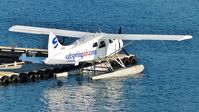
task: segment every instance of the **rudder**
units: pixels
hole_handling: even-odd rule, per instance
[[[53,34],[53,32],[50,32],[49,36],[48,45],[48,58],[52,57],[59,52],[61,47],[63,47],[59,42],[56,36],[56,35]]]

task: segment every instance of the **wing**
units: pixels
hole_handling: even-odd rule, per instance
[[[11,26],[13,27],[9,28],[9,31],[16,32],[28,33],[35,34],[44,34],[49,35],[50,32],[52,32],[56,35],[63,36],[72,37],[79,38],[91,35],[95,34],[94,33],[86,32],[77,31],[65,30],[58,29],[48,28],[36,27],[28,26],[18,25],[14,25],[16,26]]]
[[[131,40],[175,40],[180,41],[190,39],[193,37],[190,35],[161,35],[143,34],[117,34],[101,33],[97,34],[95,33],[85,32],[77,31],[65,30],[49,28],[36,27],[28,26],[16,25],[9,28],[9,31],[16,32],[28,33],[37,34],[47,34],[47,35],[51,32],[52,32],[57,35],[61,36],[74,37],[79,38],[84,37],[88,37],[94,35],[102,35],[102,38],[105,39],[114,39]]]
[[[115,39],[130,40],[175,40],[180,41],[190,39],[193,37],[190,35],[160,35],[144,34],[104,34],[103,37],[105,39]]]

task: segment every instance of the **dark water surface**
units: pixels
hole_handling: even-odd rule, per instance
[[[142,112],[195,112],[199,112],[199,68],[199,43],[199,0],[109,0],[61,0],[57,1],[53,0],[1,0],[0,5],[0,45],[24,47],[47,48],[47,40],[48,36],[42,35],[34,35],[8,32],[9,27],[16,24],[48,27],[75,30],[96,32],[100,29],[104,32],[117,33],[121,25],[124,33],[155,34],[188,34],[193,35],[193,39],[188,41],[178,42],[144,41],[137,41],[126,48],[129,52],[137,55],[139,62],[145,66],[145,70],[140,78],[131,77],[118,79],[90,82],[84,77],[79,79],[74,76],[64,79],[64,85],[60,87],[57,86],[55,80],[42,81],[34,83],[22,84],[14,86],[0,87],[0,111],[4,112],[9,111],[17,112],[38,111],[97,111],[101,112],[106,111],[119,111]],[[70,43],[73,39],[68,38],[66,44]]]

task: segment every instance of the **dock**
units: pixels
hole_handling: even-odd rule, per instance
[[[142,72],[145,66],[136,64],[135,55],[132,55],[128,56],[123,54],[119,54],[117,57],[113,56],[106,59],[109,60],[109,63],[103,62],[92,64],[94,63],[81,63],[77,66],[73,65],[56,65],[36,64],[32,63],[22,62],[18,60],[21,55],[25,53],[26,55],[30,55],[34,54],[35,57],[47,57],[48,53],[46,49],[23,48],[17,48],[0,46],[0,62],[2,63],[0,66],[0,85],[7,85],[15,83],[19,83],[28,82],[32,81],[49,79],[50,78],[67,77],[70,75],[85,75],[85,73],[89,73],[91,80],[95,80],[120,77],[128,76],[130,74],[137,74]],[[118,56],[122,60],[127,67],[123,68],[114,61]],[[111,72],[110,69],[110,65],[111,67]]]
[[[11,63],[18,60],[18,58],[22,55],[20,54],[26,53],[28,55],[35,54],[35,56],[42,57],[47,57],[48,52],[47,49],[43,49],[29,48],[22,48],[14,47],[0,46],[0,62],[3,63]]]

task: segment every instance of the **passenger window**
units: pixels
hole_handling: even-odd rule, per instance
[[[106,45],[104,41],[101,41],[99,45],[99,49],[100,48],[106,47]]]
[[[109,38],[109,43],[113,43],[114,42],[110,39]]]
[[[93,47],[97,47],[97,42],[95,42],[94,44],[93,42]]]

